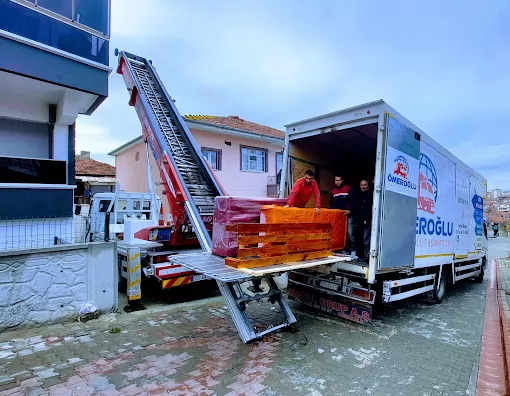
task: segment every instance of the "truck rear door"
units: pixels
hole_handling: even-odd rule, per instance
[[[419,173],[420,147],[421,137],[419,133],[411,129],[389,114],[385,112],[385,136],[384,143],[382,196],[381,205],[381,214],[379,246],[379,269],[413,266],[414,261],[416,237],[416,227],[418,192],[420,188],[427,189],[426,180],[420,186]]]

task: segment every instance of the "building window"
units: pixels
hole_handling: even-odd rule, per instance
[[[276,174],[278,174],[282,168],[283,164],[283,153],[281,152],[277,152],[276,155]]]
[[[257,148],[255,147],[241,146],[241,171],[260,172],[267,172],[268,168],[267,163],[268,157],[268,153],[267,149]]]
[[[5,1],[1,0],[1,20],[1,29],[26,38],[105,65],[109,65],[109,43],[107,36],[71,19],[48,10],[52,2],[47,1],[46,8],[42,6],[39,0],[32,6],[28,3],[19,4],[12,1]],[[104,5],[109,11],[109,1]],[[65,2],[70,4],[71,0]]]
[[[105,36],[109,36],[110,14],[110,0],[27,0],[41,9],[44,9],[81,25],[92,29],[103,34]]]
[[[36,4],[41,7],[60,15],[67,18],[72,19],[73,14],[72,3],[71,1],[53,0],[37,0]]]
[[[211,167],[215,170],[221,170],[221,155],[222,151],[218,149],[217,149],[202,147],[202,154],[211,165]]]
[[[281,172],[283,164],[283,153],[281,152],[277,152],[276,155],[276,183],[279,184],[281,179]]]
[[[74,0],[73,20],[81,24],[89,27],[104,34],[104,35],[109,36],[109,21],[110,5],[109,0]]]
[[[135,157],[135,161],[139,161],[139,152],[136,152]]]

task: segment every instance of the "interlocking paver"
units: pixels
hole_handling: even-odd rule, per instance
[[[0,394],[44,395],[48,394],[89,395],[126,395],[159,394],[172,395],[208,394],[311,395],[354,395],[363,394],[386,395],[454,395],[466,391],[474,365],[478,360],[485,302],[485,285],[469,281],[450,287],[442,305],[435,305],[418,299],[398,303],[388,308],[371,324],[363,326],[321,315],[312,310],[292,304],[298,320],[299,333],[282,332],[265,337],[265,341],[246,345],[240,341],[222,300],[217,298],[156,311],[149,310],[130,314],[108,315],[112,322],[100,319],[83,323],[49,326],[0,334],[0,371],[0,386],[7,386]],[[120,328],[121,332],[109,332],[113,327]],[[251,308],[255,316],[258,310]]]

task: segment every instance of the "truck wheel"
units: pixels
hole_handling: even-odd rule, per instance
[[[485,260],[483,260],[480,269],[480,274],[474,278],[476,283],[481,283],[483,282],[484,274]]]
[[[446,277],[444,271],[442,271],[440,279],[438,276],[436,287],[434,288],[433,299],[436,304],[440,304],[443,300],[446,293]]]

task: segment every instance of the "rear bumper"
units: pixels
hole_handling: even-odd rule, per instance
[[[372,321],[372,305],[375,300],[375,292],[358,286],[354,286],[350,284],[346,285],[337,280],[325,279],[319,275],[311,275],[293,271],[289,274],[288,295],[289,299],[303,304],[326,313],[330,315],[346,319],[363,324]]]

